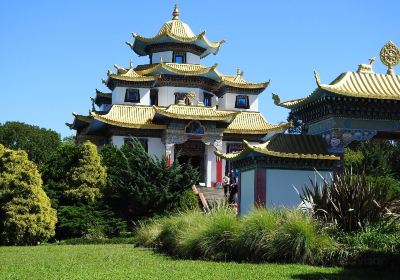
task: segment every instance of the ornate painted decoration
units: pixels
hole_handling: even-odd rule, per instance
[[[387,74],[394,74],[394,72],[393,67],[397,65],[400,61],[400,51],[395,44],[391,41],[390,41],[384,45],[380,52],[380,58],[382,62],[384,65],[388,66],[388,70]]]
[[[204,125],[203,127],[200,122],[196,121],[191,121],[185,128],[185,132],[186,134],[197,135],[204,135],[205,131]]]

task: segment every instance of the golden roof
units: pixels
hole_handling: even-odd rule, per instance
[[[179,105],[171,105],[166,108],[154,107],[156,113],[167,117],[179,119],[192,120],[197,120],[220,121],[231,121],[234,117],[240,113],[239,111],[232,111],[218,110],[214,108],[210,107],[201,106]]]
[[[132,63],[130,63],[130,67],[129,69],[125,69],[116,65],[114,66],[117,70],[117,74],[115,74],[110,71],[108,71],[108,77],[113,79],[125,81],[143,82],[150,81],[154,81],[156,78],[152,76],[145,76],[137,73],[132,66]]]
[[[95,119],[102,122],[112,125],[128,128],[158,129],[164,129],[167,127],[164,125],[153,124],[152,120],[155,114],[155,109],[152,107],[134,105],[136,106],[122,105],[118,105],[114,104],[109,111],[105,114],[100,114],[95,112],[91,112],[91,116]]]
[[[272,136],[270,140],[265,143],[253,145],[244,140],[244,148],[241,152],[224,154],[217,151],[215,152],[217,156],[230,160],[237,160],[246,157],[249,153],[254,152],[273,157],[285,158],[302,159],[325,160],[340,160],[340,157],[327,153],[325,144],[320,136],[308,135],[275,134],[277,135]]]
[[[276,125],[271,124],[264,118],[260,112],[249,112],[241,111],[235,118],[228,126],[225,130],[224,133],[247,134],[266,134],[273,131],[283,131],[289,127],[288,123]]]
[[[266,88],[270,83],[270,81],[261,83],[254,83],[248,82],[243,79],[243,72],[241,72],[239,68],[236,75],[226,75],[221,77],[221,83],[219,87],[223,85],[225,85],[235,87],[253,89]]]
[[[153,74],[158,70],[163,69],[176,74],[197,75],[205,74],[210,72],[214,72],[218,76],[222,75],[216,70],[217,64],[212,65],[214,66],[208,67],[197,64],[170,63],[161,62],[157,64],[152,64],[140,65],[135,69],[138,74],[143,75],[149,75]]]
[[[304,98],[281,102],[279,96],[273,94],[273,98],[276,105],[291,109],[310,102],[319,98],[327,92],[333,93],[338,95],[347,97],[364,98],[387,100],[400,100],[400,75],[393,75],[393,71],[389,71],[389,74],[378,74],[373,72],[372,65],[375,60],[375,58],[370,59],[370,64],[360,64],[358,70],[355,72],[346,72],[341,74],[333,81],[329,84],[323,84],[318,73],[314,72],[317,85],[317,89],[313,91],[310,95]]]
[[[210,53],[216,54],[218,52],[219,48],[225,41],[223,40],[216,42],[210,42],[205,35],[205,32],[195,35],[190,27],[185,23],[179,19],[179,10],[175,7],[172,20],[165,22],[158,32],[156,36],[149,38],[143,37],[133,32],[132,35],[135,39],[135,43],[126,42],[136,52],[140,55],[145,55],[147,54],[145,49],[148,44],[158,43],[162,43],[165,41],[176,41],[180,43],[193,43],[207,50],[202,54],[202,58]]]

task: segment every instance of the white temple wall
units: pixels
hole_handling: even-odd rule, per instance
[[[161,138],[149,137],[139,137],[137,138],[143,139],[147,139],[148,147],[148,153],[155,156],[160,159],[162,159],[165,154],[165,145],[161,142]],[[123,135],[113,135],[111,139],[112,143],[115,147],[120,148],[123,146],[125,138],[129,138],[131,136]]]
[[[153,53],[152,56],[152,62],[153,64],[162,62],[161,61],[161,57],[163,62],[172,62],[172,56],[173,52],[171,51],[163,51],[165,52],[161,52]]]
[[[191,91],[195,93],[198,99],[200,96],[200,101],[204,100],[203,99],[203,90],[198,88],[178,87],[159,87],[158,90],[158,105],[161,106],[168,106],[172,104],[175,104],[175,93],[177,92],[182,93],[186,93]]]
[[[294,187],[300,192],[304,185],[310,182],[310,178],[314,181],[316,180],[319,184],[322,180],[321,177],[313,170],[299,170],[277,169],[267,169],[266,178],[266,204],[268,208],[281,207],[297,207],[301,202],[299,196],[294,188]],[[320,174],[325,178],[329,180],[331,177],[331,171],[319,171]]]
[[[241,215],[245,215],[249,213],[254,207],[254,179],[255,171],[253,170],[249,170],[241,173],[240,180],[240,213]]]
[[[258,101],[258,95],[243,94],[227,93],[225,94],[224,94],[222,98],[219,98],[219,109],[235,110],[252,111],[257,111],[259,110]],[[249,97],[249,109],[247,109],[235,108],[236,98],[239,95],[245,95]]]
[[[200,56],[193,54],[189,52],[187,52],[186,57],[186,63],[189,64],[200,64]]]
[[[164,157],[165,153],[165,145],[162,143],[161,138],[157,138],[149,137],[148,140],[148,152],[153,155],[157,157],[158,159],[162,159]]]
[[[216,181],[216,168],[217,170],[216,161],[216,157],[214,153],[215,148],[211,145],[206,145],[205,155],[204,159],[206,167],[206,182],[205,182],[207,187],[211,187],[213,183],[217,182]]]
[[[112,104],[121,104],[142,105],[150,105],[150,89],[148,88],[144,88],[124,87],[116,87],[112,92]],[[140,102],[136,103],[129,102],[125,102],[125,98],[126,90],[127,88],[138,89],[139,89],[140,97]]]

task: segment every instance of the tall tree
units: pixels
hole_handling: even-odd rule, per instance
[[[7,122],[0,125],[0,143],[9,148],[15,150],[20,149],[24,150],[28,153],[29,159],[36,163],[40,169],[50,156],[59,146],[61,142],[60,135],[55,131],[19,122]]]
[[[177,202],[186,190],[190,189],[193,184],[198,180],[198,171],[190,165],[180,163],[175,160],[171,166],[168,167],[164,159],[160,160],[147,154],[141,144],[137,139],[133,139],[132,144],[124,146],[120,149],[110,146],[104,147],[101,151],[103,161],[107,168],[107,186],[104,191],[106,201],[123,216],[127,219],[136,219],[146,216],[163,213],[172,204]]]
[[[53,236],[55,232],[55,226],[57,219],[55,210],[51,208],[50,200],[42,188],[42,181],[36,165],[28,159],[27,153],[21,150],[17,151],[11,150],[0,144],[0,244],[15,244],[19,245],[34,244],[44,241]]]

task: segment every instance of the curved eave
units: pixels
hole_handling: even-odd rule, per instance
[[[173,105],[165,109],[154,106],[153,107],[159,117],[165,117],[175,119],[193,120],[214,121],[218,121],[231,122],[236,115],[240,113],[240,112],[227,111],[223,111],[219,116],[217,111],[214,109],[206,107],[195,106],[181,105]],[[176,112],[180,109],[183,110],[180,112]]]
[[[220,85],[220,87],[227,86],[244,89],[256,89],[265,90],[268,86],[270,83],[270,81],[261,83],[252,83],[248,82],[244,83],[237,83],[233,81],[225,80],[223,79]]]
[[[135,77],[124,76],[116,74],[110,74],[109,77],[111,79],[113,79],[121,81],[138,82],[148,82],[155,81],[156,79],[156,78],[151,76]]]
[[[164,43],[188,43],[193,44],[205,49],[201,56],[203,58],[210,54],[217,54],[221,45],[225,42],[224,40],[216,42],[210,42],[206,37],[204,32],[196,36],[192,37],[180,37],[175,35],[168,31],[165,31],[152,38],[146,38],[134,33],[132,35],[135,39],[134,43],[127,43],[132,49],[136,53],[141,56],[149,55],[145,48],[150,45]]]
[[[186,64],[168,63],[161,62],[161,63],[149,65],[144,65],[138,66],[135,70],[138,74],[143,75],[158,75],[163,74],[180,75],[184,75],[199,76],[211,79],[218,81],[220,80],[221,75],[216,69],[217,63],[210,67],[206,67],[197,65]]]
[[[75,129],[76,130],[77,128],[89,126],[93,119],[91,116],[87,116],[81,115],[74,113],[72,113],[74,117],[74,120],[72,124],[68,123],[64,123],[71,129]]]
[[[228,128],[224,130],[224,133],[239,134],[245,134],[260,135],[264,135],[273,132],[283,132],[289,128],[291,126],[287,123],[283,124],[277,125],[268,125],[270,126],[269,128],[259,129],[253,129],[250,127],[246,129],[247,128],[239,129],[233,129],[228,127]]]
[[[144,129],[164,129],[167,127],[164,125],[162,125],[151,123],[151,118],[147,118],[146,120],[132,121],[110,117],[109,114],[113,108],[109,110],[107,114],[101,115],[103,114],[98,114],[95,112],[91,112],[91,115],[94,119],[107,124],[119,127],[127,128]]]
[[[251,145],[245,140],[243,140],[244,148],[241,152],[237,153],[229,153],[225,154],[215,151],[215,153],[217,156],[227,160],[235,161],[245,157],[247,155],[252,152],[273,157],[285,158],[300,159],[323,160],[331,160],[335,161],[340,160],[340,157],[332,155],[314,154],[309,154],[289,153],[273,151],[269,150],[268,147],[269,141],[263,144],[257,145]]]

